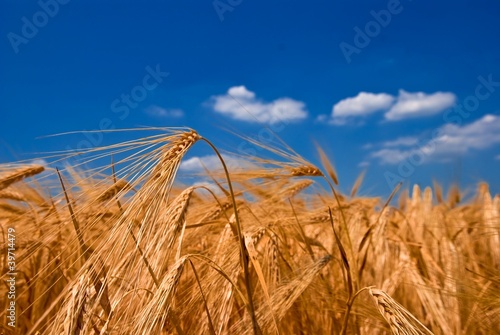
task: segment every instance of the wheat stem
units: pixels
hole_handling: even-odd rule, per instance
[[[240,246],[240,256],[244,271],[244,277],[248,298],[248,306],[250,315],[252,320],[252,324],[254,335],[258,335],[261,334],[257,321],[255,313],[255,307],[253,301],[252,289],[250,279],[248,253],[246,249],[243,235],[241,229],[241,224],[239,218],[238,211],[233,188],[228,170],[225,162],[217,148],[206,138],[202,137],[201,140],[205,141],[214,151],[218,157],[223,167],[225,173],[229,188],[236,222],[237,233]]]

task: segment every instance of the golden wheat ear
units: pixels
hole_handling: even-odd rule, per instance
[[[416,318],[402,306],[389,296],[388,294],[381,290],[374,288],[370,288],[369,291],[375,302],[380,313],[384,319],[388,322],[393,334],[397,335],[401,334],[422,335],[432,335],[434,334]]]
[[[46,169],[40,165],[32,165],[30,166],[26,166],[17,168],[13,172],[7,173],[3,175],[0,175],[0,190],[4,189],[13,184],[26,178],[28,178],[36,175],[41,173]]]
[[[95,168],[67,166],[60,187],[56,178],[47,178],[47,188],[37,183],[41,176],[19,171],[30,166],[20,164],[0,165],[0,180],[6,187],[0,190],[0,263],[7,263],[11,230],[16,230],[17,297],[18,327],[13,330],[0,321],[0,333],[27,334],[105,334],[114,335],[137,334],[249,335],[258,334],[412,334],[500,334],[498,256],[500,197],[489,193],[485,184],[480,186],[476,197],[466,204],[458,190],[448,198],[435,190],[416,187],[413,199],[401,197],[400,207],[390,205],[401,184],[397,185],[385,203],[378,197],[358,197],[354,186],[350,198],[342,196],[326,168],[318,169],[297,155],[275,152],[286,160],[279,162],[260,159],[261,164],[228,171],[223,160],[224,176],[219,170],[213,179],[220,189],[193,185],[176,185],[176,176],[185,153],[202,138],[193,129],[167,129],[160,134],[88,151],[82,158]],[[316,176],[326,177],[332,192],[315,187],[314,192],[302,192]],[[118,162],[109,164],[107,158],[114,155]],[[7,311],[2,309],[0,319],[5,319]],[[200,177],[211,179],[210,172]],[[198,192],[204,187],[209,194]]]
[[[328,158],[324,150],[316,142],[316,148],[318,153],[320,157],[321,162],[325,170],[327,171],[328,175],[334,183],[334,184],[338,186],[339,182],[338,178],[337,173],[333,164]]]

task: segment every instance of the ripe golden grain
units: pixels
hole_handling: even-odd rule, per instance
[[[283,158],[283,162],[255,158],[246,168],[223,176],[218,172],[209,172],[207,179],[217,182],[224,191],[214,194],[198,193],[199,186],[174,184],[183,157],[201,137],[192,129],[175,129],[159,135],[112,146],[109,153],[132,147],[130,156],[118,162],[119,169],[111,175],[68,168],[63,174],[74,212],[70,214],[64,194],[50,176],[43,187],[29,177],[44,170],[31,167],[0,168],[0,229],[4,242],[9,237],[5,227],[14,227],[16,232],[16,264],[20,274],[17,283],[18,328],[11,329],[1,322],[0,331],[16,335],[35,334],[107,334],[114,335],[137,334],[307,334],[326,335],[346,333],[373,334],[439,334],[500,334],[498,253],[500,197],[492,195],[487,185],[479,185],[475,198],[465,203],[457,186],[451,187],[445,200],[438,183],[432,189],[415,186],[412,195],[402,193],[399,206],[393,207],[388,199],[356,196],[360,182],[355,182],[350,197],[323,191],[322,181],[294,177],[323,176],[321,171],[293,152],[282,149],[269,150]],[[85,237],[84,248],[89,248],[87,257],[83,257],[72,223],[77,217],[80,237]],[[332,164],[324,161],[325,171],[335,184],[339,182]],[[7,243],[0,243],[0,263],[7,264]],[[7,300],[3,294],[0,298],[0,318],[5,320]],[[314,185],[314,192],[301,192]],[[102,186],[108,179],[116,182]],[[371,295],[363,294],[369,286]],[[108,166],[99,171],[110,171]]]
[[[21,167],[7,174],[0,176],[0,190],[1,190],[23,179],[31,177],[40,173],[46,169],[42,166],[38,165],[33,165],[31,166]]]
[[[323,173],[317,168],[313,166],[307,165],[303,165],[305,166],[300,166],[296,167],[291,170],[291,175],[296,177],[307,176],[323,176]]]

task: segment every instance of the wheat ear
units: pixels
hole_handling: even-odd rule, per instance
[[[32,165],[34,166],[23,167],[16,170],[12,173],[6,176],[0,177],[0,190],[4,189],[12,184],[24,179],[38,174],[44,171],[46,169],[40,165]]]
[[[371,295],[374,299],[378,309],[383,318],[389,323],[392,333],[397,335],[401,334],[418,335],[432,335],[434,334],[401,305],[391,298],[388,294],[381,290],[374,288],[370,288],[369,291]]]

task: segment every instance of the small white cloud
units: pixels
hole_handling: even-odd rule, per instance
[[[217,155],[207,155],[205,156],[196,156],[185,160],[181,163],[180,168],[181,171],[192,173],[199,173],[204,171],[205,166],[209,171],[213,171],[222,169],[222,165]],[[247,167],[251,164],[247,161],[234,156],[222,154],[223,158],[229,170],[235,170]]]
[[[228,95],[242,99],[252,100],[255,99],[255,93],[250,91],[244,86],[243,85],[241,86],[236,86],[229,88],[228,93]]]
[[[418,137],[408,136],[406,137],[401,137],[394,140],[383,142],[382,145],[384,147],[400,147],[398,146],[410,147],[416,145],[418,142]]]
[[[359,163],[358,166],[359,167],[363,168],[366,167],[370,166],[370,162],[368,161],[363,161]]]
[[[40,158],[35,158],[37,159],[33,159],[30,163],[34,165],[39,165],[44,167],[48,167],[49,166],[48,162],[44,159]]]
[[[373,148],[374,146],[374,144],[372,143],[368,143],[364,144],[361,148],[364,150],[369,150]]]
[[[453,124],[447,124],[441,128],[441,135],[439,139],[442,144],[437,148],[439,152],[445,153],[450,152],[465,153],[473,149],[479,150],[487,148],[500,143],[500,116],[488,114],[470,124],[461,127]]]
[[[215,194],[219,196],[220,195],[224,195],[222,191],[219,186],[212,182],[206,181],[200,181],[192,183],[192,186],[200,188],[198,192],[202,192],[209,196],[210,196],[210,193],[205,188],[209,189],[211,191]]]
[[[330,116],[325,114],[320,114],[322,115],[318,115],[315,121],[321,123],[328,123],[328,122],[330,118]]]
[[[152,105],[145,109],[146,114],[147,114],[154,117],[161,118],[180,118],[184,116],[184,112],[180,109],[167,109],[156,105]]]
[[[344,99],[340,101],[333,106],[331,116],[321,115],[317,118],[317,122],[323,122],[335,125],[356,124],[362,124],[362,119],[367,116],[379,112],[384,112],[385,119],[389,121],[397,121],[410,118],[423,117],[433,115],[453,106],[456,100],[456,96],[452,93],[448,92],[439,92],[428,94],[421,92],[411,93],[401,89],[397,98],[387,93],[378,93],[360,92],[357,96]]]
[[[431,94],[427,94],[422,92],[410,93],[400,89],[398,97],[395,103],[384,115],[386,120],[392,121],[396,121],[409,118],[413,118],[433,115],[443,111],[448,108],[452,107],[455,103],[456,97],[453,93],[445,92],[438,92]]]
[[[434,132],[433,136],[425,138],[421,141],[416,141],[413,145],[410,137],[401,137],[395,140],[382,143],[381,148],[371,153],[371,157],[378,159],[381,164],[396,164],[409,157],[422,162],[433,160],[442,161],[447,160],[458,155],[464,155],[472,151],[482,150],[500,144],[500,116],[490,115],[486,115],[481,118],[467,125],[459,126],[451,124],[447,124],[438,129]]]
[[[409,156],[410,151],[405,151],[397,149],[390,149],[385,148],[374,151],[371,155],[372,158],[378,159],[381,164],[388,164],[390,165],[397,164],[402,161]]]
[[[287,97],[279,98],[271,102],[265,102],[257,98],[254,92],[250,91],[244,86],[231,87],[224,95],[211,96],[210,103],[214,111],[227,116],[233,119],[252,123],[259,122],[269,124],[274,124],[280,122],[295,122],[307,118],[308,114],[304,103]]]
[[[394,97],[385,93],[381,93],[377,94],[365,92],[360,92],[357,96],[344,99],[334,105],[332,111],[332,117],[333,121],[342,121],[350,117],[365,116],[375,112],[388,109],[392,104],[394,100]]]

